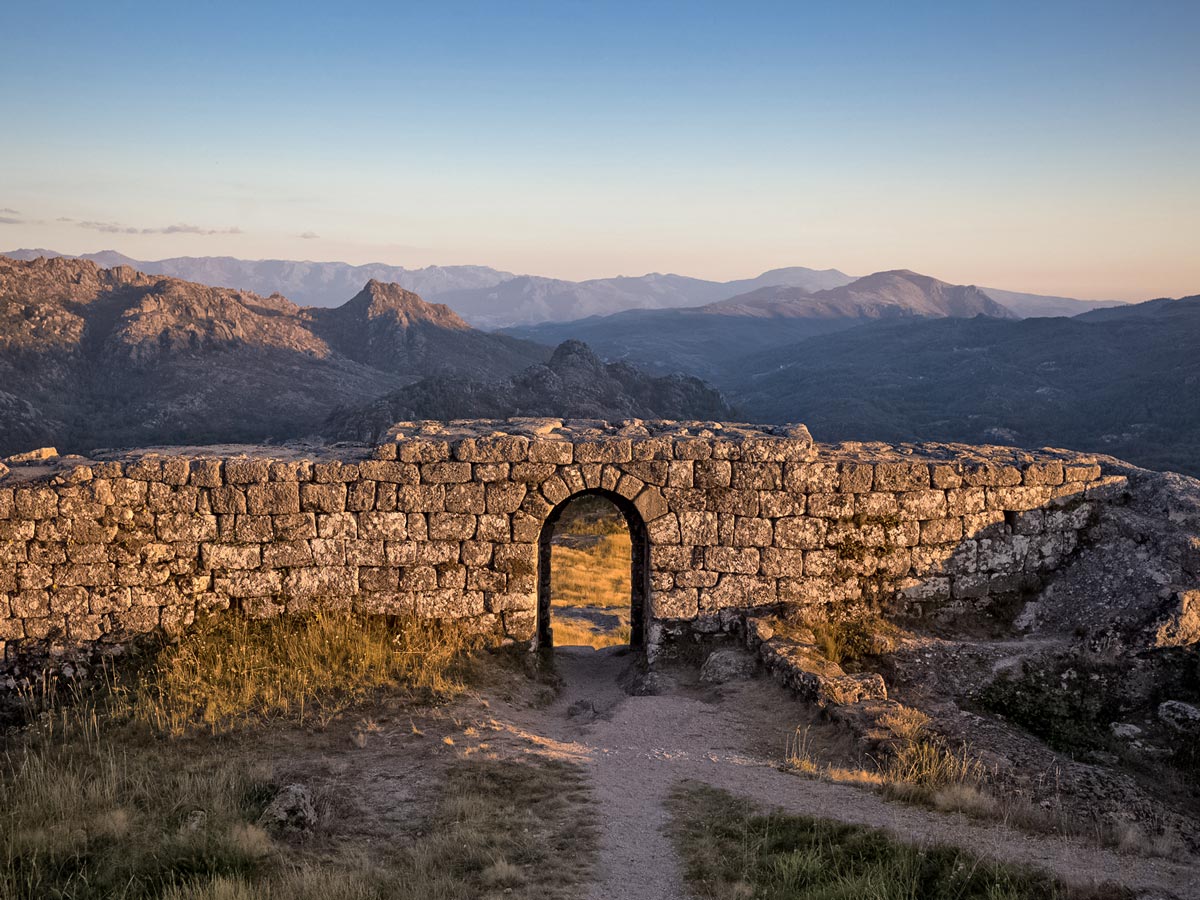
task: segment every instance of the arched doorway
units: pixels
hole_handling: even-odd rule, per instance
[[[570,507],[582,498],[600,498],[612,505],[623,519],[628,530],[629,544],[629,646],[640,647],[645,643],[645,611],[649,588],[649,540],[645,523],[633,503],[615,492],[599,489],[591,489],[574,494],[554,507],[545,520],[539,538],[537,647],[544,648],[554,647],[552,590],[553,586],[552,557],[554,552],[556,528]]]

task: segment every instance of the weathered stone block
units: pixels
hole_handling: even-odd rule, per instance
[[[387,461],[377,461],[371,460],[359,463],[360,478],[385,483],[414,485],[420,483],[420,471],[416,464]]]
[[[361,538],[372,540],[389,540],[402,541],[407,538],[407,514],[400,512],[376,512],[372,511],[359,513],[358,533]]]
[[[314,600],[324,598],[351,598],[357,591],[357,569],[350,567],[309,567],[289,570],[284,580],[283,595],[290,600]]]
[[[282,541],[267,545],[262,548],[262,566],[270,568],[284,568],[310,566],[315,564],[311,548],[307,541]]]
[[[518,483],[494,483],[486,485],[486,511],[490,514],[510,514],[519,509],[526,493],[526,485]]]
[[[1023,484],[1028,485],[1039,485],[1054,486],[1061,485],[1064,480],[1064,467],[1060,461],[1032,462],[1026,466],[1023,477]]]
[[[946,499],[945,492],[932,490],[902,492],[897,495],[901,510],[901,516],[908,516],[921,520],[940,518],[945,517],[947,513]]]
[[[185,513],[160,513],[155,516],[156,535],[160,540],[168,542],[183,541],[211,541],[217,538],[217,516]]]
[[[432,512],[445,511],[446,486],[439,484],[433,485],[427,484],[413,486],[402,485],[397,488],[397,510],[402,511],[427,513]]]
[[[825,545],[827,524],[825,520],[800,517],[784,517],[775,522],[775,546],[785,549],[819,549]]]
[[[986,487],[992,487],[1013,486],[1021,484],[1023,476],[1021,470],[1015,466],[992,463],[971,461],[963,464],[963,480],[965,485],[973,487],[981,486]]]
[[[224,478],[226,483],[232,485],[263,483],[268,482],[270,471],[270,461],[265,459],[234,458],[225,460],[224,465]]]
[[[271,517],[266,515],[239,515],[233,517],[234,525],[233,534],[236,541],[243,543],[265,543],[273,540],[275,536]]]
[[[448,513],[430,513],[429,518],[429,537],[434,540],[471,540],[475,535],[477,524],[477,518],[471,515]]]
[[[246,488],[247,509],[250,514],[267,515],[300,513],[300,496],[299,485],[295,483],[272,482],[264,484],[252,484]]]
[[[783,549],[768,547],[761,550],[760,557],[760,575],[774,577],[798,577],[804,574],[804,559],[805,551]]]
[[[813,493],[808,495],[807,504],[807,514],[820,518],[839,519],[850,518],[854,516],[856,507],[855,498],[852,494],[834,493]]]
[[[13,498],[15,511],[18,516],[25,519],[39,520],[52,518],[58,515],[58,494],[53,488],[45,487],[19,487],[14,490]]]
[[[825,493],[836,491],[840,482],[840,474],[836,463],[807,462],[803,463],[786,463],[783,472],[785,489],[796,494]]]
[[[307,483],[302,485],[300,489],[301,509],[305,511],[311,511],[327,513],[339,513],[346,510],[346,503],[347,489],[345,483],[327,483],[323,484]]]
[[[992,510],[1019,511],[1035,509],[1048,503],[1050,498],[1049,489],[1043,486],[1015,486],[987,488],[987,498],[988,508]]]
[[[201,548],[201,557],[202,565],[207,569],[234,569],[238,570],[258,568],[262,563],[262,554],[260,545],[249,545],[245,546],[208,543],[202,543]]]
[[[440,484],[463,483],[471,481],[471,464],[466,462],[439,462],[435,463],[426,463],[421,465],[421,476],[423,484]]]
[[[948,518],[946,519],[934,519],[922,521],[920,525],[920,539],[922,544],[942,544],[958,542],[963,538],[963,523],[961,518]]]

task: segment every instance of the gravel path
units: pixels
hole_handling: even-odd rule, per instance
[[[883,828],[915,843],[951,843],[997,859],[1040,866],[1079,886],[1108,881],[1129,885],[1146,898],[1200,898],[1200,864],[1121,855],[1070,840],[1040,837],[885,800],[869,790],[806,779],[779,770],[787,735],[801,716],[794,699],[771,681],[760,679],[714,688],[670,685],[656,696],[630,696],[622,686],[633,657],[620,651],[566,648],[556,651],[556,663],[565,683],[558,700],[547,708],[511,710],[514,728],[567,749],[591,768],[601,826],[600,871],[589,900],[685,900],[680,864],[664,831],[667,818],[663,800],[680,779],[695,779],[788,811]]]

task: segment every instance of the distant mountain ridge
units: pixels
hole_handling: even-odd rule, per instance
[[[745,356],[730,367],[731,376],[721,385],[732,402],[753,421],[803,421],[825,440],[926,440],[1008,444],[1031,447],[1048,445],[1113,454],[1145,466],[1200,475],[1200,356],[1200,295],[1095,311],[1072,318],[919,318],[885,321]]]
[[[834,288],[812,291],[796,287],[763,287],[746,294],[702,306],[667,310],[638,310],[566,323],[551,323],[508,329],[507,333],[550,345],[572,337],[584,341],[604,358],[622,360],[659,372],[682,371],[720,383],[744,355],[764,352],[811,337],[853,328],[874,320],[919,317],[967,317],[980,315],[1014,319],[1015,315],[974,286],[953,285],[905,270],[872,274]]]
[[[445,302],[474,326],[492,328],[567,321],[635,309],[662,309],[701,306],[769,287],[792,287],[815,293],[849,284],[856,278],[834,269],[817,270],[798,266],[773,269],[752,278],[721,282],[663,273],[574,281],[511,273],[484,266],[430,266],[414,269],[377,263],[353,265],[347,263],[285,260],[246,260],[229,257],[178,257],[154,261],[137,260],[110,250],[80,256],[104,267],[127,265],[140,271],[212,285],[250,291],[265,296],[279,292],[301,305],[324,307],[337,306],[369,280],[396,284],[427,299]],[[1119,301],[1087,301],[981,288],[988,296],[1022,316],[1071,315],[1094,308],[1115,305]],[[21,260],[64,255],[48,249],[21,249],[3,254]]]

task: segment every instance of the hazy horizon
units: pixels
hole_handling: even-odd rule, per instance
[[[904,267],[951,282],[1082,298],[1138,300],[1200,292],[1200,166],[1200,61],[1191,50],[1200,31],[1200,6],[1170,2],[1144,9],[1131,4],[868,4],[845,10],[766,4],[736,10],[722,4],[493,7],[479,4],[405,10],[371,3],[327,17],[285,6],[176,8],[71,4],[53,18],[31,7],[9,11],[10,33],[23,35],[0,60],[10,138],[0,146],[0,246],[44,247],[75,255],[111,248],[140,260],[193,256],[327,260],[407,266],[472,265],[573,280],[662,272],[725,281],[792,264],[856,274]]]

